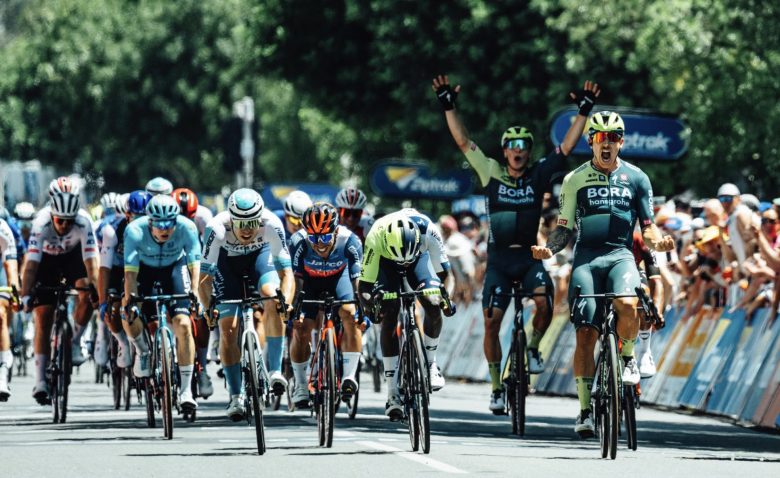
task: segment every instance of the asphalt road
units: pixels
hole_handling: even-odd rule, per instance
[[[266,411],[267,454],[256,456],[253,427],[229,422],[223,415],[227,397],[220,380],[215,380],[216,395],[200,403],[197,422],[190,424],[176,419],[173,440],[163,440],[161,428],[145,428],[145,412],[137,404],[129,411],[113,411],[110,392],[105,384],[95,384],[91,365],[85,364],[73,384],[67,424],[52,425],[50,407],[37,406],[31,396],[32,378],[13,377],[11,401],[0,404],[0,475],[9,477],[162,476],[256,476],[273,472],[282,476],[338,476],[342,477],[425,476],[443,473],[462,473],[497,476],[591,476],[617,472],[625,476],[780,477],[780,435],[741,428],[717,419],[645,408],[639,409],[639,449],[634,453],[621,444],[616,461],[601,460],[597,440],[579,440],[573,432],[573,423],[578,407],[575,399],[534,396],[529,397],[527,435],[522,439],[511,436],[508,418],[488,414],[488,385],[450,383],[433,397],[431,406],[432,446],[431,454],[411,453],[406,427],[391,423],[383,416],[385,396],[363,389],[357,419],[351,422],[343,412],[337,416],[333,448],[318,448],[316,423],[308,412]]]

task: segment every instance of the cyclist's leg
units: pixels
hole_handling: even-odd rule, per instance
[[[420,302],[425,312],[425,316],[422,333],[423,343],[430,369],[431,386],[434,391],[440,390],[445,384],[445,380],[439,369],[436,359],[436,355],[442,326],[442,317],[440,305],[441,301],[441,295],[434,295],[420,297]],[[419,258],[409,279],[410,285],[414,288],[438,288],[441,284],[432,265],[428,252],[424,252]]]
[[[635,353],[638,357],[640,374],[641,378],[649,378],[656,374],[656,368],[650,347],[652,334],[653,323],[649,321],[643,311],[638,311],[640,324]],[[640,270],[640,280],[645,293],[652,297],[645,271]]]
[[[72,342],[73,345],[74,365],[78,365],[86,358],[82,356],[81,347],[81,339],[92,316],[93,309],[89,297],[89,292],[85,291],[79,291],[76,300],[76,304],[73,311],[73,318],[74,324]],[[60,257],[63,265],[63,273],[69,286],[88,287],[87,273],[82,256],[80,246]]]
[[[399,395],[396,373],[398,366],[400,350],[397,332],[398,328],[398,317],[400,309],[400,300],[382,302],[378,317],[381,322],[380,335],[380,345],[383,357],[384,372],[388,399],[385,413],[393,420],[398,420],[402,418],[403,413]],[[397,273],[394,263],[381,258],[377,281],[374,285],[374,291],[400,290],[402,283],[401,276]]]
[[[482,295],[482,301],[485,330],[483,342],[483,351],[488,364],[492,390],[491,403],[491,409],[504,410],[503,399],[499,395],[503,393],[502,370],[501,364],[502,356],[499,334],[503,317],[511,299],[507,297],[494,296],[489,304],[491,292],[495,290],[496,293],[509,293],[511,288],[511,279],[506,273],[496,253],[492,252],[489,256],[485,276],[485,280]],[[489,316],[491,305],[492,307],[492,316]],[[501,398],[501,404],[495,401]]]
[[[33,346],[35,365],[35,387],[32,395],[41,403],[48,399],[48,385],[46,381],[46,370],[48,366],[51,352],[50,341],[53,323],[55,298],[54,294],[50,292],[38,292],[34,300],[33,317],[35,328],[35,333],[33,341]],[[61,269],[58,257],[44,253],[39,264],[35,281],[44,286],[56,286],[58,276]]]
[[[177,350],[176,359],[179,369],[181,389],[180,394],[182,404],[194,405],[195,401],[192,395],[192,377],[194,373],[195,349],[193,330],[193,325],[190,313],[190,304],[188,300],[179,300],[173,305],[174,310],[169,312],[172,317],[171,321],[173,330],[176,337],[176,346]],[[161,282],[164,292],[175,294],[185,294],[192,291],[191,277],[184,256],[167,269],[167,280]]]
[[[265,303],[263,314],[263,322],[265,337],[267,361],[271,384],[277,394],[283,393],[287,386],[287,380],[281,372],[285,326],[276,306],[276,301]],[[280,276],[281,269],[277,269],[274,259],[271,254],[270,247],[265,246],[255,258],[253,279],[258,281],[262,295],[267,296],[274,296],[281,283]]]
[[[126,313],[122,318],[122,326],[129,341],[134,347],[136,352],[133,370],[135,376],[140,378],[145,377],[149,377],[151,373],[150,349],[151,345],[147,340],[147,336],[143,333],[144,329],[144,322],[141,317],[129,317]],[[163,280],[163,276],[160,272],[160,269],[149,267],[142,263],[139,266],[137,278],[137,292],[139,296],[144,296],[151,295],[154,282]],[[140,310],[141,314],[149,321],[157,313],[153,304],[146,303],[141,305]]]
[[[544,334],[551,323],[552,315],[552,311],[549,306],[547,297],[533,297],[535,308],[535,312],[532,324],[532,330],[527,342],[528,354],[528,365],[530,373],[543,373],[543,361],[539,352],[539,344]],[[548,284],[552,288],[552,281],[541,262],[529,257],[526,259],[528,266],[523,281],[523,289],[527,291],[532,291],[535,293],[546,293]]]
[[[118,345],[117,362],[118,366],[123,368],[131,365],[131,357],[127,335],[123,330],[120,311],[121,305],[121,301],[116,301],[112,303],[112,308],[108,313],[106,319],[106,324],[110,332],[117,341]],[[109,289],[113,289],[120,293],[123,291],[123,277],[124,271],[123,267],[113,267],[110,272],[109,285]]]
[[[290,359],[295,381],[295,386],[292,399],[298,409],[308,407],[310,398],[308,386],[309,378],[307,371],[312,349],[311,344],[312,331],[317,323],[318,307],[311,305],[303,305],[301,312],[301,317],[294,317],[292,325],[292,337],[290,347]],[[303,288],[306,297],[318,297],[318,290],[314,288],[311,282],[305,280]]]
[[[342,375],[342,390],[348,393],[354,393],[358,386],[355,378],[360,360],[362,344],[362,331],[355,319],[356,307],[353,303],[340,306],[338,312],[343,328],[343,335],[341,344],[343,377]],[[337,300],[355,300],[353,286],[346,268],[340,276],[335,286],[335,296]],[[348,382],[348,387],[343,386]]]
[[[626,365],[626,369],[624,373],[624,383],[629,384],[636,384],[639,379],[639,372],[637,364],[633,357],[634,353],[634,347],[639,330],[639,321],[637,311],[638,297],[615,299],[613,303],[617,318],[616,329],[621,345],[621,354]],[[620,249],[610,254],[609,259],[612,265],[608,275],[608,290],[617,293],[632,294],[641,284],[637,267],[632,254],[626,249]]]
[[[219,354],[232,407],[234,399],[238,408],[234,413],[239,416],[243,415],[242,404],[238,398],[242,392],[242,374],[240,362],[241,353],[238,333],[240,329],[240,323],[243,319],[239,305],[224,304],[215,306],[219,315]],[[217,267],[213,279],[213,291],[216,301],[242,299],[242,277],[228,265],[226,252],[221,250],[217,263]],[[233,411],[228,410],[228,414],[230,417]]]
[[[10,396],[10,390],[8,386],[8,379],[11,373],[13,365],[13,354],[11,350],[11,340],[9,332],[9,324],[13,315],[10,300],[10,294],[4,292],[0,294],[0,401],[7,400]],[[5,279],[5,269],[0,266],[0,286],[7,287],[7,282]]]

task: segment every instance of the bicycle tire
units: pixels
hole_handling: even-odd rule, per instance
[[[411,336],[413,349],[412,349],[415,360],[412,371],[414,376],[413,389],[415,400],[415,412],[414,417],[417,422],[417,426],[420,444],[424,454],[430,453],[430,430],[429,399],[430,389],[428,377],[429,369],[424,351],[420,334],[418,330],[414,330]]]
[[[356,416],[358,407],[359,396],[360,390],[360,375],[362,366],[359,362],[357,369],[355,377],[356,383],[359,385],[357,390],[347,404],[348,415],[349,419],[354,420]]]
[[[158,351],[161,356],[161,376],[163,390],[161,407],[163,419],[164,435],[166,439],[173,439],[173,396],[173,379],[171,355],[171,347],[168,335],[164,329],[160,332],[161,344]]]
[[[266,450],[266,444],[264,432],[264,422],[263,411],[261,406],[262,394],[259,384],[257,358],[256,353],[258,346],[254,341],[254,336],[248,333],[248,339],[245,343],[244,348],[244,353],[246,358],[244,370],[248,392],[248,397],[250,404],[250,411],[254,420],[257,449],[259,455],[263,455]]]
[[[324,403],[323,408],[324,414],[325,446],[330,449],[333,443],[334,421],[337,404],[336,399],[336,392],[335,349],[335,338],[333,329],[329,328],[326,332],[326,353],[325,370],[326,386],[324,392]]]
[[[113,363],[111,366],[111,383],[113,395],[114,405],[114,410],[119,410],[122,404],[122,400],[124,396],[124,393],[123,386],[124,388],[123,371]]]
[[[314,378],[314,410],[318,428],[318,446],[324,446],[326,437],[324,418],[324,383],[325,379],[323,375],[326,351],[321,342],[317,347],[317,354],[312,366],[312,375]]]
[[[614,333],[609,333],[607,340],[607,347],[609,363],[608,388],[608,401],[607,405],[608,409],[610,433],[609,434],[609,455],[611,460],[616,458],[620,416],[620,369],[618,368],[617,345]]]
[[[623,398],[624,420],[624,424],[627,434],[627,448],[635,452],[637,448],[637,435],[636,412],[636,398],[634,385],[624,385]]]
[[[373,385],[374,390],[377,394],[381,391],[382,375],[382,368],[379,362],[379,360],[375,358],[374,363],[371,368]]]
[[[609,439],[610,431],[609,426],[610,422],[607,415],[607,408],[606,401],[608,400],[607,396],[608,380],[607,378],[610,373],[609,359],[604,357],[607,350],[606,345],[603,345],[600,350],[596,379],[598,382],[595,400],[594,413],[595,424],[598,431],[600,445],[601,457],[606,459],[609,449]]]
[[[71,335],[67,326],[60,329],[61,336],[60,339],[61,352],[59,356],[58,391],[59,419],[59,423],[65,423],[67,418],[68,396],[71,372]]]
[[[146,379],[139,379],[135,382],[138,384],[140,380],[142,380],[144,384],[144,391],[145,405],[147,417],[147,428],[156,428],[155,409],[155,396],[153,384],[153,380],[150,378],[144,378]]]
[[[511,417],[513,424],[513,433],[522,437],[525,433],[526,411],[526,398],[528,394],[528,378],[526,366],[526,337],[523,329],[516,332],[516,340],[514,349],[512,353],[513,366],[511,383],[513,388],[512,393],[510,409]]]
[[[413,375],[412,368],[415,362],[413,355],[412,347],[405,340],[401,352],[401,356],[400,365],[397,372],[399,380],[399,389],[403,394],[402,398],[404,405],[404,417],[407,422],[411,447],[414,452],[418,451],[420,442],[419,421],[415,419],[415,410],[414,395],[412,391],[413,383]]]
[[[122,368],[121,371],[122,386],[124,403],[124,410],[127,411],[130,409],[133,384],[132,374],[129,368]]]

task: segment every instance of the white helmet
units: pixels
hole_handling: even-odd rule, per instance
[[[253,190],[246,188],[242,188],[233,192],[228,199],[228,210],[232,220],[244,221],[259,220],[261,216],[264,206],[264,202],[260,194]]]
[[[116,203],[119,196],[116,192],[109,192],[104,194],[103,194],[100,200],[100,203],[104,211],[109,210],[116,210]]]
[[[20,202],[15,205],[14,210],[14,214],[18,219],[23,220],[29,220],[33,219],[36,213],[36,210],[32,203],[26,202]]]
[[[155,177],[147,182],[145,187],[145,191],[153,195],[171,195],[173,191],[173,187],[172,183],[168,180],[164,178],[160,177]]]
[[[302,191],[292,191],[286,198],[284,202],[284,212],[288,215],[297,218],[301,218],[304,212],[314,204],[308,195]]]
[[[118,194],[115,203],[115,209],[118,214],[127,214],[127,203],[130,193]]]
[[[58,193],[71,193],[77,195],[79,194],[80,190],[79,184],[68,176],[62,176],[51,181],[49,185],[49,194],[51,198]]]
[[[80,199],[78,194],[67,192],[59,192],[51,195],[51,211],[52,215],[62,218],[75,218],[78,214],[80,207]]]
[[[336,207],[346,209],[364,209],[367,202],[367,197],[362,191],[356,188],[342,188],[336,196]]]

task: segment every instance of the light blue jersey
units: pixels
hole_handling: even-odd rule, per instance
[[[180,215],[176,219],[176,227],[170,239],[164,243],[158,243],[152,236],[148,217],[142,217],[135,220],[128,225],[124,234],[124,257],[125,271],[138,272],[141,263],[148,267],[161,268],[172,265],[182,257],[186,257],[187,266],[191,266],[199,262],[201,258],[201,248],[197,226],[190,220]]]

